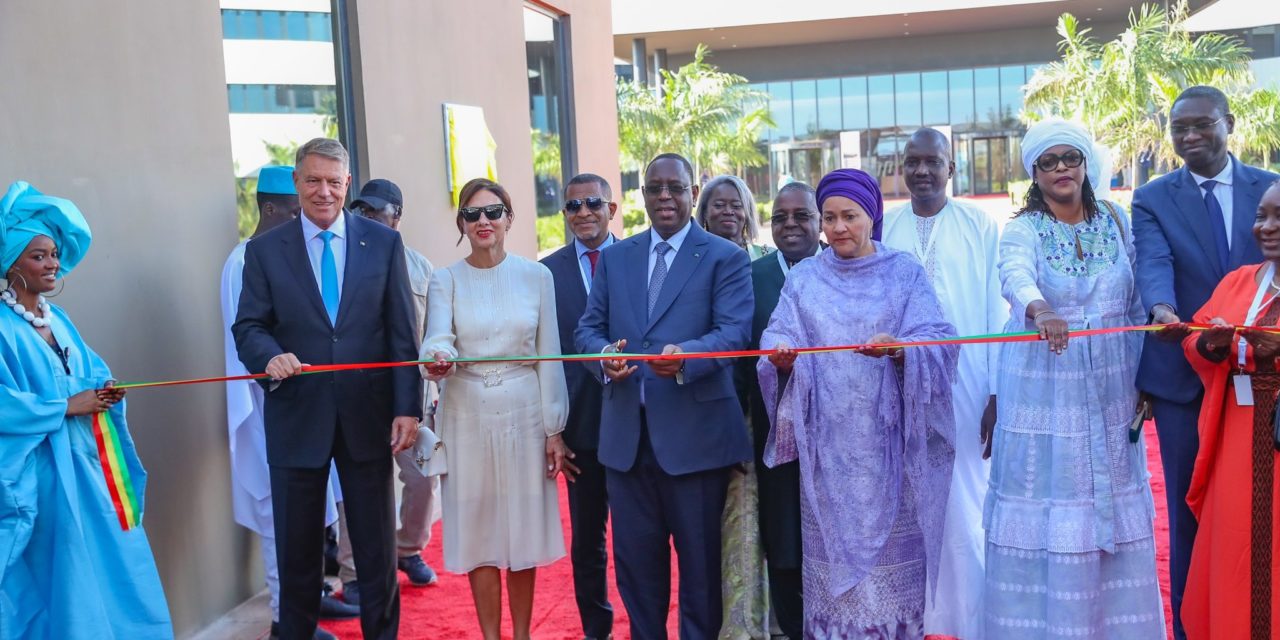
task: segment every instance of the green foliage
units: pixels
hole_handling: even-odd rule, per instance
[[[533,154],[533,161],[534,171],[537,176],[550,177],[559,179],[562,169],[560,140],[558,134],[551,132],[544,132],[534,127],[531,131]]]
[[[1249,65],[1249,50],[1236,38],[1212,32],[1193,37],[1184,27],[1188,12],[1185,0],[1180,0],[1167,11],[1159,5],[1145,5],[1129,13],[1129,27],[1112,41],[1100,44],[1073,14],[1063,14],[1058,21],[1060,59],[1040,69],[1026,86],[1024,120],[1034,121],[1051,114],[1080,120],[1098,140],[1112,149],[1117,161],[1133,162],[1140,154],[1149,153],[1162,162],[1176,161],[1168,142],[1165,120],[1174,99],[1184,88],[1198,84],[1214,85],[1231,95],[1244,96],[1252,80]],[[1237,141],[1250,148],[1258,148],[1259,140]]]
[[[293,166],[295,161],[297,151],[300,144],[292,141],[284,144],[274,144],[270,142],[263,141],[264,146],[271,160],[268,166]]]
[[[622,216],[624,229],[623,237],[628,237],[649,228],[650,224],[644,205],[642,192],[639,188],[625,193],[623,198],[619,205],[619,211]]]
[[[238,236],[241,241],[250,236],[255,229],[259,218],[256,199],[257,183],[257,178],[240,178],[235,178],[236,192],[237,220]]]
[[[538,252],[561,247],[567,243],[565,219],[560,214],[551,216],[540,216],[535,218],[536,231],[538,240]]]
[[[749,88],[746,78],[735,74],[725,73],[705,61],[709,51],[704,45],[698,45],[693,61],[675,71],[662,70],[658,92],[623,80],[617,86],[619,139],[623,171],[639,171],[653,157],[666,151],[683,154],[695,167],[695,179],[705,170],[711,173],[735,173],[746,167],[762,166],[768,161],[757,145],[762,131],[774,124],[768,112],[768,94]]]

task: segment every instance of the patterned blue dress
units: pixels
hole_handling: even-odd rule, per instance
[[[1015,343],[1002,348],[990,483],[984,513],[987,556],[985,631],[987,640],[1070,637],[1143,639],[1165,637],[1154,553],[1154,511],[1143,445],[1129,442],[1128,430],[1138,400],[1134,380],[1141,349],[1141,334],[1131,332],[1073,339],[1064,353],[1055,356],[1044,342]],[[1125,217],[1104,211],[1091,220],[1069,226],[1042,212],[1018,216],[1003,229],[999,265],[1003,294],[1012,306],[1007,332],[1033,330],[1024,313],[1031,302],[1044,299],[1074,330],[1144,324],[1145,316],[1134,281],[1134,250]]]

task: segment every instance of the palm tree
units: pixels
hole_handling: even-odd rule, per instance
[[[1258,162],[1266,169],[1271,163],[1271,152],[1276,149],[1280,149],[1280,93],[1269,89],[1258,89],[1232,97],[1231,109],[1235,117],[1235,130],[1229,139],[1232,152]]]
[[[693,163],[696,177],[704,169],[721,172],[765,164],[766,158],[757,145],[762,129],[774,125],[769,116],[767,94],[750,88],[745,77],[720,71],[705,60],[710,50],[699,44],[694,55],[694,60],[675,71],[661,70],[660,91],[655,91],[621,80],[617,86],[619,134],[624,170],[637,171],[651,158],[662,152],[679,152]]]
[[[1160,162],[1171,162],[1175,159],[1167,140],[1165,119],[1173,101],[1183,88],[1203,83],[1235,93],[1253,82],[1249,68],[1249,51],[1239,39],[1211,32],[1194,38],[1184,27],[1188,12],[1185,0],[1181,0],[1168,11],[1157,5],[1145,5],[1130,11],[1128,28],[1111,42],[1098,43],[1072,14],[1063,14],[1057,23],[1062,58],[1040,69],[1026,86],[1024,120],[1033,121],[1052,114],[1079,120],[1121,160],[1128,161],[1135,169],[1139,157],[1148,154]]]

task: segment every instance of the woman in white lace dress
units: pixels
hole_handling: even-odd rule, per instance
[[[462,188],[457,224],[473,249],[468,257],[434,273],[429,289],[427,330],[420,358],[438,362],[426,367],[430,379],[449,378],[442,388],[436,423],[448,457],[448,473],[442,477],[444,556],[446,570],[468,574],[483,637],[498,640],[502,606],[501,571],[506,570],[514,639],[528,639],[536,568],[565,556],[555,475],[570,471],[561,434],[567,419],[568,397],[560,362],[488,362],[457,365],[444,362],[453,358],[487,358],[561,353],[551,272],[539,263],[504,252],[504,240],[513,220],[509,196],[499,184],[477,178]]]
[[[1133,331],[1068,340],[1066,331],[1144,324],[1145,318],[1133,276],[1134,249],[1127,215],[1118,206],[1095,198],[1091,186],[1101,180],[1089,136],[1081,127],[1059,120],[1047,120],[1030,128],[1022,145],[1024,163],[1034,182],[1025,206],[1005,228],[1000,244],[999,275],[1012,312],[1007,331],[1038,330],[1043,341],[1007,344],[1002,349],[991,473],[984,517],[986,532],[985,640],[1076,637],[1137,639],[1165,637],[1154,553],[1154,512],[1143,447],[1128,436],[1138,396],[1134,383],[1143,337]]]

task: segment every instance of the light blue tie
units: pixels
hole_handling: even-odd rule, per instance
[[[324,243],[321,259],[321,292],[324,305],[331,323],[336,325],[336,320],[339,304],[339,292],[335,254],[329,242],[336,236],[333,232],[326,230],[318,234]]]

